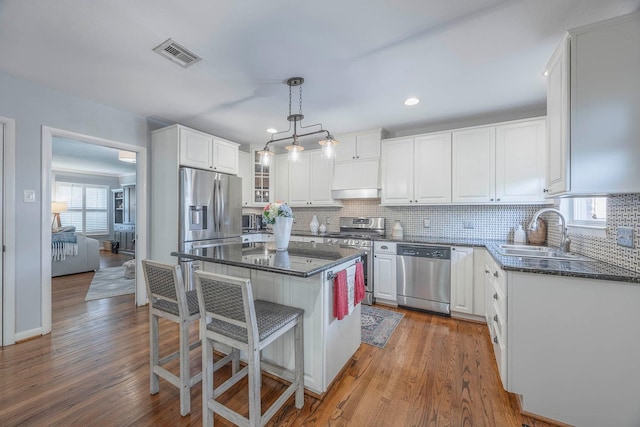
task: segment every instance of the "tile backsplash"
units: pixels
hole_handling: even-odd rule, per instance
[[[549,205],[458,205],[389,207],[380,205],[378,199],[371,200],[343,200],[343,207],[315,207],[293,208],[295,219],[293,230],[309,231],[309,225],[315,213],[320,223],[326,225],[329,232],[338,231],[338,221],[341,216],[385,217],[386,234],[390,236],[395,220],[399,220],[406,235],[449,238],[513,240],[514,228],[521,224],[525,229],[536,210]],[[637,241],[640,235],[640,194],[608,196],[607,205],[607,224],[606,237],[598,237],[582,234],[574,229],[570,230],[571,246],[572,251],[640,273],[640,254]],[[634,248],[619,247],[616,242],[616,231],[619,226],[632,227],[634,231]],[[546,218],[548,232],[547,245],[558,246],[560,239],[557,217],[551,215]],[[244,208],[247,213],[261,213],[261,208]],[[429,220],[429,228],[424,228],[424,220]]]

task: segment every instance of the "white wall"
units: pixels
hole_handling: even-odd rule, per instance
[[[16,119],[16,147],[15,151],[16,173],[15,180],[16,238],[15,257],[16,261],[15,298],[15,333],[36,330],[42,326],[41,311],[41,272],[38,268],[42,263],[41,227],[33,227],[41,222],[41,203],[43,192],[41,185],[41,126],[45,126],[144,147],[148,145],[148,126],[145,118],[120,110],[53,90],[37,84],[0,73],[0,116]],[[36,190],[36,203],[23,202],[23,191]]]

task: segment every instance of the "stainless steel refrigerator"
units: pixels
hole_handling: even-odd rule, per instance
[[[242,191],[241,178],[220,173],[192,168],[181,167],[179,173],[180,179],[179,218],[179,250],[187,252],[200,248],[211,248],[230,243],[242,243]],[[201,265],[196,262],[180,262],[185,276],[185,284],[188,289],[194,289],[193,276],[193,271]]]

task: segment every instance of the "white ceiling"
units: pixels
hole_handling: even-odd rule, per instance
[[[52,145],[52,169],[55,171],[63,171],[97,175],[103,175],[117,177],[124,177],[136,173],[136,165],[118,160],[118,156],[119,150],[116,149],[58,137],[54,137]]]
[[[263,145],[269,137],[266,128],[287,129],[288,89],[283,81],[292,76],[304,76],[303,95],[304,125],[321,122],[332,134],[383,127],[397,136],[440,125],[545,110],[544,66],[567,29],[639,10],[640,0],[329,0],[309,2],[278,0],[139,0],[133,1],[111,0],[92,1],[80,0],[0,1],[0,70],[84,98],[91,99],[147,117],[180,123],[244,144]],[[185,70],[151,50],[170,37],[202,57],[202,61]],[[423,101],[415,107],[404,107],[403,100],[412,95]]]

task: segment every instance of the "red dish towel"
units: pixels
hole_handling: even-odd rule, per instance
[[[334,279],[334,296],[333,307],[334,315],[338,320],[342,320],[349,313],[347,287],[347,278],[346,271],[339,271]]]
[[[365,297],[365,288],[364,277],[363,264],[363,262],[356,263],[355,284],[355,291],[354,306],[361,302]]]

